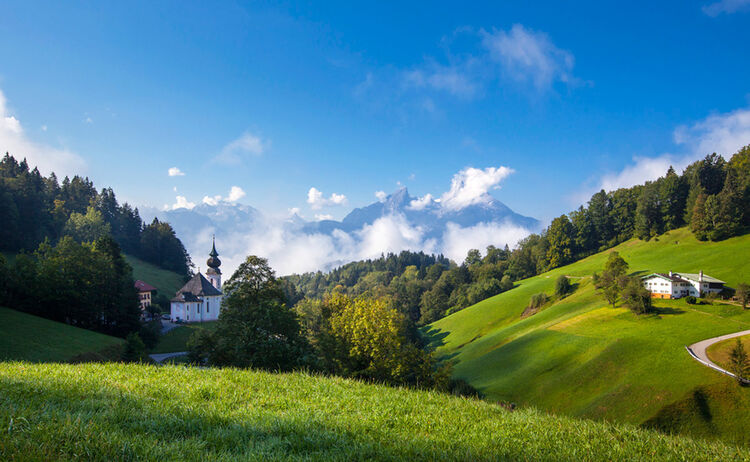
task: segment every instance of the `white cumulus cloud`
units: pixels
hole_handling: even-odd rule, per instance
[[[498,188],[501,181],[511,174],[513,170],[504,166],[481,169],[470,167],[462,170],[453,176],[450,190],[442,195],[440,202],[444,208],[451,210],[459,210],[470,205],[480,203],[486,200],[486,195],[489,190]]]
[[[172,177],[179,176],[183,176],[186,174],[177,167],[172,167],[168,169],[168,176]]]
[[[434,198],[431,194],[427,194],[421,198],[413,199],[409,204],[408,208],[412,210],[422,210],[434,202]]]
[[[385,191],[380,190],[375,192],[375,196],[379,202],[384,202],[387,197],[387,193],[383,192]]]
[[[178,196],[180,195],[176,196],[176,203],[171,206],[171,210],[184,209],[182,208],[187,209],[189,210],[194,208],[196,204],[187,200],[188,199],[184,196]]]
[[[204,204],[215,206],[222,202],[233,203],[246,196],[246,192],[242,188],[238,186],[232,186],[229,193],[227,197],[223,197],[222,195],[206,196],[203,197],[202,202]]]
[[[315,219],[316,221],[333,220],[333,216],[329,214],[315,214]]]
[[[322,192],[315,187],[311,187],[308,192],[307,198],[307,202],[313,210],[318,210],[324,207],[329,206],[343,205],[347,203],[347,199],[345,195],[342,194],[332,193],[330,197],[326,199]]]
[[[242,198],[242,197],[246,196],[246,194],[244,190],[238,186],[232,186],[229,195],[226,200],[229,202],[235,202]]]
[[[7,152],[19,160],[26,158],[31,168],[36,166],[45,175],[54,172],[59,176],[81,174],[85,173],[87,169],[86,163],[82,157],[67,149],[54,147],[31,140],[25,133],[21,123],[16,117],[11,114],[8,108],[6,99],[2,91],[0,91],[0,154],[4,155]]]
[[[202,200],[202,203],[207,205],[214,206],[218,205],[222,198],[222,196],[220,195],[217,195],[213,196],[204,196]]]

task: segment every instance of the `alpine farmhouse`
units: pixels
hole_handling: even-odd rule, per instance
[[[725,282],[707,275],[705,275],[702,270],[698,273],[675,273],[670,271],[668,274],[664,273],[653,273],[643,277],[642,278],[644,285],[651,293],[652,298],[669,299],[675,299],[688,296],[700,297],[709,293],[720,293],[724,288]]]
[[[170,301],[170,318],[172,322],[199,322],[214,321],[218,319],[220,313],[223,296],[221,289],[221,272],[219,268],[221,264],[215,245],[215,239],[207,261],[208,269],[205,276],[199,272],[182,287]]]

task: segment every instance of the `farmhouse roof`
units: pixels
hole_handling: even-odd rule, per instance
[[[690,282],[683,278],[678,274],[674,273],[670,274],[662,273],[652,273],[641,278],[643,279],[649,279],[653,277],[659,277],[668,280],[672,282]]]
[[[684,278],[695,281],[699,281],[701,276],[700,273],[675,273]],[[702,276],[703,282],[725,284],[725,281],[720,280],[716,278],[709,276],[704,273]]]
[[[178,296],[185,293],[189,293],[197,297],[222,295],[222,292],[213,286],[201,273],[197,273],[194,277],[189,280],[177,293]]]
[[[157,288],[141,280],[136,280],[134,284],[135,288],[140,292],[146,292],[155,291],[158,289]]]

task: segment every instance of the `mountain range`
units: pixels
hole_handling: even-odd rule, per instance
[[[216,234],[217,246],[231,270],[250,252],[267,257],[280,273],[328,269],[353,260],[375,257],[383,253],[405,250],[423,250],[430,253],[442,253],[457,260],[462,259],[466,249],[451,250],[448,240],[465,231],[482,227],[483,239],[474,239],[476,248],[485,245],[514,245],[519,238],[540,229],[541,224],[537,219],[518,214],[489,194],[484,194],[461,208],[450,207],[429,196],[418,198],[411,196],[406,188],[401,188],[381,200],[360,208],[355,208],[340,221],[332,220],[307,221],[296,213],[283,219],[271,218],[252,206],[222,201],[214,205],[204,203],[191,208],[181,208],[163,211],[144,209],[141,214],[148,220],[155,216],[170,223],[198,266],[209,249],[212,235]],[[320,248],[317,254],[312,247]],[[509,229],[514,232],[502,232]]]

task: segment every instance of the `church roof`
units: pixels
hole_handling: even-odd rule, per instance
[[[189,292],[184,292],[182,293],[178,293],[175,297],[170,300],[172,302],[200,302],[201,300],[196,296]]]
[[[200,273],[198,273],[185,284],[177,293],[177,299],[182,294],[190,294],[196,297],[222,295],[222,292],[216,288]],[[182,300],[174,300],[178,302]]]

